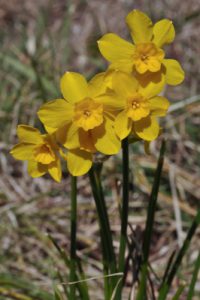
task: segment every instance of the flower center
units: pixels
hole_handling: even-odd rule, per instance
[[[135,93],[131,98],[127,99],[127,116],[133,120],[133,121],[137,121],[149,115],[150,111],[148,100],[149,99],[146,99],[141,95],[139,93]]]
[[[133,61],[136,71],[140,73],[141,74],[145,73],[146,71],[155,72],[159,71],[161,67],[162,61],[164,57],[165,54],[163,50],[157,47],[154,43],[150,42],[146,43],[140,43],[136,45],[135,51],[133,55]]]
[[[139,108],[140,106],[140,105],[137,101],[133,100],[132,103],[132,109],[134,109],[134,110]]]
[[[84,114],[86,118],[90,116],[91,116],[91,112],[89,110],[85,110],[84,113]]]
[[[103,105],[100,103],[96,103],[93,99],[89,98],[86,98],[80,102],[75,105],[74,112],[74,121],[77,126],[87,131],[96,127],[100,125],[103,121]]]
[[[46,144],[41,144],[43,145],[39,145],[35,150],[34,155],[35,161],[39,162],[43,164],[48,164],[54,161],[55,161],[55,154],[53,150],[52,150],[50,145]]]
[[[148,58],[148,56],[143,54],[142,53],[141,57],[140,57],[142,61],[146,61]]]

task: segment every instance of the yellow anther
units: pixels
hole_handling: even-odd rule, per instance
[[[134,101],[132,103],[132,108],[135,109],[139,108],[140,106],[140,104],[138,102]]]
[[[91,116],[91,112],[89,110],[85,110],[84,112],[84,116],[87,117]]]
[[[142,56],[141,54],[141,60],[144,61],[148,59],[148,56],[143,54]]]

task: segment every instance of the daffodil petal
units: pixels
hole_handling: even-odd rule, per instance
[[[49,126],[45,126],[47,125],[43,124],[46,131],[50,134],[56,133],[55,132],[56,128],[51,127]]]
[[[180,84],[184,79],[184,72],[181,66],[178,62],[178,61],[171,59],[165,59],[164,58],[163,63],[166,68],[166,83],[170,85],[175,85],[173,86]]]
[[[22,143],[18,143],[20,144],[15,145],[10,152],[10,153],[15,159],[22,160],[29,160],[33,159],[33,157],[35,146],[34,144]]]
[[[109,67],[109,70],[119,70],[121,71],[129,74],[132,73],[133,69],[133,61],[130,59],[122,59],[111,63]]]
[[[68,148],[66,149],[70,149],[79,148],[80,147],[79,136],[78,130],[79,130],[76,125],[72,123],[71,126],[69,126],[68,130],[66,132],[65,142],[63,143],[64,147]]]
[[[151,141],[157,138],[159,134],[159,130],[160,128],[158,123],[155,117],[147,117],[145,118],[140,120],[134,123],[134,127],[133,127],[136,134],[142,139],[147,141]]]
[[[151,19],[145,14],[142,12],[138,10],[134,10],[128,14],[126,18],[126,22],[130,30],[133,41],[137,44],[137,43],[141,43],[150,41],[152,36],[152,29],[153,27]]]
[[[163,45],[171,43],[174,39],[175,35],[175,30],[172,21],[171,21],[167,19],[162,19],[164,20],[161,20],[156,23],[155,24],[153,28],[153,41],[158,47],[162,47]]]
[[[82,100],[88,96],[88,84],[85,78],[81,74],[73,72],[66,72],[62,77],[60,82],[60,86],[62,94],[65,99],[71,103],[75,103],[80,101]]]
[[[41,106],[41,107],[38,112],[38,116],[41,121],[46,127],[48,130],[48,126],[51,130],[52,133],[54,127],[55,131],[54,129],[55,132],[59,127],[61,127],[70,120],[71,120],[73,111],[73,106],[63,99],[57,99],[52,101],[51,101]]]
[[[129,61],[134,51],[134,45],[121,38],[117,35],[112,33],[109,33],[105,35],[98,41],[98,46],[101,53],[108,61],[113,62],[120,60],[125,60]]]
[[[151,73],[150,75],[150,72],[147,72],[147,74],[143,75],[143,79],[142,77],[137,75],[137,78],[140,84],[138,90],[144,97],[149,98],[153,97],[159,94],[163,89],[166,82],[165,76],[164,72],[160,71],[162,72]]]
[[[61,165],[60,160],[58,157],[55,161],[48,165],[48,171],[51,176],[55,181],[60,182],[61,180],[62,173],[61,169]]]
[[[126,112],[124,111],[120,113],[119,113],[115,120],[115,130],[117,135],[119,136],[120,140],[124,139],[125,138],[129,135],[130,132],[132,127],[132,123],[130,119],[127,116]]]
[[[148,116],[150,113],[150,109],[147,107],[141,107],[135,110],[130,111],[132,112],[128,112],[128,116],[133,120],[131,121],[139,121],[139,120],[144,118]]]
[[[107,110],[112,111],[118,111],[123,109],[125,103],[125,99],[121,97],[113,91],[109,91],[105,94],[101,95],[96,98],[95,97],[95,101],[104,105],[104,111],[106,112]]]
[[[41,135],[38,129],[35,128],[31,126],[25,125],[18,125],[17,130],[17,134],[19,138],[20,142],[35,144],[39,144],[43,142],[42,136]]]
[[[96,149],[100,152],[104,154],[110,155],[118,153],[120,149],[121,145],[121,143],[115,132],[113,122],[106,118],[104,122],[104,124],[93,129],[92,132],[94,142]]]
[[[98,96],[100,94],[105,93],[107,88],[107,84],[105,78],[105,72],[101,72],[96,75],[89,81],[88,86],[89,92],[89,96],[90,98],[94,98]]]
[[[31,177],[35,178],[43,176],[47,171],[48,170],[48,166],[34,161],[28,161],[28,173]]]
[[[113,75],[113,89],[122,99],[126,99],[132,96],[135,94],[138,88],[138,81],[132,76],[122,72],[115,72]]]
[[[92,154],[83,150],[77,149],[75,150],[70,150],[67,155],[67,166],[70,173],[74,176],[81,176],[87,173],[91,167],[92,165]]]
[[[169,102],[166,98],[161,96],[159,96],[149,99],[149,104],[151,111],[151,115],[161,116],[165,116],[169,107],[170,103]]]

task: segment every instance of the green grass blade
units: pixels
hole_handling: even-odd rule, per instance
[[[64,284],[63,287],[64,292],[66,297],[67,297],[68,300],[69,298],[69,293],[67,285]],[[60,282],[61,283],[65,282],[64,281],[64,278],[63,277],[59,271],[57,271],[57,275]]]
[[[106,225],[107,229],[107,230],[106,234],[104,231],[104,233],[106,236],[106,242],[108,246],[108,251],[110,259],[110,269],[111,273],[116,273],[117,271],[116,263],[116,259],[113,245],[112,234],[111,232],[109,220],[107,212],[106,204],[105,202],[103,189],[102,187],[100,175],[101,175],[102,163],[100,166],[98,163],[96,174],[97,183],[101,199],[102,211],[103,213],[104,211],[104,220],[103,220]],[[111,278],[114,280],[115,282],[115,278]]]
[[[161,285],[164,283],[168,275],[173,261],[176,253],[176,250],[174,250],[169,259],[168,264],[167,262],[167,267],[166,268],[163,276]]]
[[[80,281],[86,278],[84,277],[83,279],[83,270],[80,271],[80,261],[77,260],[77,266],[79,270],[79,272],[76,272],[75,280],[77,283],[78,281],[77,286],[81,299],[85,300],[89,300],[88,287],[86,282],[82,282]],[[52,236],[48,235],[49,238],[59,253],[61,258],[64,262],[68,270],[70,267],[70,261],[67,255],[64,250],[60,248],[56,241],[54,240]],[[67,289],[66,286],[66,284],[65,285],[65,289]],[[66,283],[67,282],[61,281],[64,283]],[[67,293],[65,294],[68,294],[68,290]]]
[[[8,288],[15,288],[21,291],[26,294],[26,295],[38,300],[54,300],[54,295],[48,292],[42,290],[35,285],[30,282],[30,281],[20,278],[17,276],[10,275],[6,274],[0,274],[0,286],[4,286]]]
[[[3,288],[0,287],[0,297],[1,295],[7,298],[2,298],[4,299],[8,299],[7,297],[9,297],[9,299],[25,300],[33,300],[33,298],[31,298],[18,292],[14,291],[9,289]]]
[[[61,294],[56,287],[54,293],[55,300],[63,300],[63,298]],[[70,298],[69,297],[69,299],[70,299]]]
[[[81,260],[79,259],[77,259],[77,265],[79,272],[80,279],[81,283],[80,282],[81,290],[79,288],[79,294],[80,292],[81,299],[85,300],[89,300],[90,299],[89,294],[89,289],[86,281],[86,277],[81,264]]]
[[[183,291],[184,291],[185,285],[181,285],[178,289],[176,293],[173,297],[172,300],[178,300],[180,297]]]
[[[101,236],[101,243],[103,255],[104,276],[112,273],[116,273],[116,264],[112,238],[109,221],[107,213],[107,210],[104,197],[99,174],[95,171],[95,165],[89,170],[89,176],[92,190],[96,206]],[[110,299],[112,292],[115,287],[116,283],[116,278],[112,277],[110,278],[105,276],[104,280],[105,288],[104,286],[105,299]]]
[[[187,300],[192,300],[193,298],[195,286],[196,282],[198,278],[198,275],[200,267],[200,251],[197,258],[198,259],[196,259],[194,271],[192,277],[189,288],[188,294],[187,296]]]
[[[158,300],[165,300],[172,283],[173,280],[176,274],[184,256],[189,247],[191,240],[197,228],[200,223],[200,210],[199,210],[194,220],[193,221],[191,226],[186,237],[182,246],[178,253],[176,258],[167,277],[165,282],[161,286],[159,295]]]
[[[144,236],[143,249],[143,256],[141,272],[141,280],[136,300],[142,300],[146,299],[146,288],[147,282],[148,264],[148,260],[149,256],[151,239],[153,230],[153,227],[155,215],[157,201],[160,182],[161,175],[163,166],[165,149],[165,141],[163,141],[161,146],[159,159],[158,160],[157,168],[155,174],[152,190],[149,201],[149,205],[147,213],[147,217]]]
[[[48,237],[54,246],[57,250],[61,258],[64,262],[67,267],[69,268],[70,266],[70,261],[65,251],[62,249],[60,247],[54,239],[49,233],[48,236]]]
[[[16,58],[11,56],[12,55],[7,55],[3,53],[0,53],[0,60],[2,60],[6,67],[10,69],[11,68],[20,74],[24,76],[34,82],[36,82],[38,79],[34,70],[31,66],[25,65],[22,63]],[[44,76],[40,76],[41,83],[44,88],[52,94],[52,98],[53,97],[58,95],[58,91],[54,84],[45,77]]]

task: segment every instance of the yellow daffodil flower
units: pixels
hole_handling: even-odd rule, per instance
[[[69,153],[67,160],[71,171],[74,175],[73,168],[73,164],[79,165],[80,171],[82,173],[81,168],[87,169],[91,163],[92,159],[92,153],[98,151],[108,155],[115,154],[120,150],[121,144],[120,140],[117,136],[114,129],[114,117],[120,103],[113,101],[109,94],[105,94],[106,86],[103,82],[103,77],[101,73],[97,75],[88,83],[80,73],[66,72],[61,79],[60,85],[62,94],[65,99],[57,99],[43,105],[39,110],[38,115],[40,119],[49,133],[55,133],[58,141],[64,145],[68,149],[73,151]],[[79,154],[77,155],[77,149],[80,149]],[[85,157],[85,161],[86,167],[84,164],[84,159]]]
[[[12,156],[16,159],[21,160],[28,160],[28,172],[30,176],[34,177],[39,177],[45,174],[45,173],[49,173],[52,177],[52,178],[58,182],[61,180],[61,169],[60,160],[58,154],[59,149],[57,145],[56,145],[52,136],[48,134],[42,134],[35,128],[30,126],[24,125],[19,125],[17,129],[17,134],[19,138],[20,143],[14,146],[10,152]]]
[[[157,96],[161,91],[163,87],[161,82],[156,85],[151,82],[146,87],[142,87],[136,79],[132,76],[126,73],[118,72],[113,73],[113,88],[117,94],[123,101],[123,109],[117,116],[115,122],[115,129],[117,134],[121,140],[127,137],[131,133],[137,136],[146,141],[151,141],[157,138],[159,134],[160,128],[156,118],[159,116],[165,116],[169,106],[169,102],[166,98],[161,96]]]
[[[176,85],[181,83],[184,78],[184,72],[178,62],[172,59],[166,59],[164,50],[162,48],[165,44],[169,44],[174,40],[175,34],[174,27],[171,20],[165,19],[159,21],[153,25],[151,19],[145,14],[138,10],[134,10],[127,15],[126,19],[134,44],[131,43],[121,38],[117,35],[112,33],[105,34],[98,42],[99,49],[101,53],[107,60],[111,62],[110,68],[115,69],[134,74],[143,84],[147,84],[151,81],[157,82],[162,79],[163,73],[164,75],[165,82],[171,85]]]

